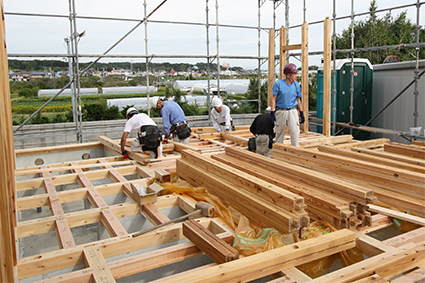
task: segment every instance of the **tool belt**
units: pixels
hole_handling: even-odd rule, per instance
[[[186,120],[185,122],[175,123],[173,124],[170,130],[170,132],[174,135],[172,136],[176,136],[181,140],[183,140],[189,137],[191,133],[191,130]]]
[[[233,124],[233,120],[231,120],[231,125],[232,131],[235,131],[235,128]],[[227,124],[224,122],[219,123],[220,126],[224,126]]]
[[[148,150],[153,151],[157,154],[157,148],[160,144],[162,140],[162,135],[160,131],[157,126],[151,125],[144,125],[146,126],[142,126],[140,132],[138,133],[138,137],[140,145],[142,146],[142,150],[144,151]]]

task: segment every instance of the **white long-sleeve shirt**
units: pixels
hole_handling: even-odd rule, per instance
[[[222,109],[219,113],[215,108],[212,109],[211,114],[211,119],[213,123],[213,125],[217,132],[225,132],[227,128],[227,130],[231,131],[231,122],[232,120],[230,114],[230,108],[226,105],[222,105]],[[225,123],[224,126],[220,124]]]

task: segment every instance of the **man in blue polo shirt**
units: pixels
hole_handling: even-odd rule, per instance
[[[161,110],[161,114],[163,122],[164,129],[165,135],[166,140],[171,133],[173,136],[173,141],[179,142],[185,144],[189,145],[189,139],[191,132],[191,130],[189,126],[184,113],[182,109],[176,102],[172,101],[165,101],[162,99],[158,99],[156,102],[156,108]]]
[[[285,65],[284,69],[285,79],[276,81],[273,87],[273,95],[271,103],[272,112],[269,118],[276,121],[276,143],[283,143],[286,127],[288,127],[291,140],[291,145],[298,147],[299,145],[299,137],[300,129],[299,124],[304,122],[305,120],[301,103],[302,96],[300,86],[296,80],[298,71],[295,65],[290,63],[290,64]],[[298,109],[300,112],[300,116],[298,116]]]

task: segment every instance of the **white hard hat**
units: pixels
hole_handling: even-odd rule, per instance
[[[212,106],[216,108],[222,106],[222,100],[220,98],[216,97],[215,96],[212,100]]]
[[[133,107],[129,107],[131,108],[127,109],[126,116],[128,120],[129,116],[131,116],[139,113],[137,109]]]
[[[156,108],[157,103],[158,99],[158,97],[150,97],[149,99],[149,103],[151,107]]]

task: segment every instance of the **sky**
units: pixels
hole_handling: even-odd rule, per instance
[[[184,22],[197,23],[199,25],[173,24],[149,22],[147,26],[148,44],[146,54],[145,39],[145,24],[141,25],[107,54],[124,55],[207,55],[206,7],[208,2],[208,23],[214,25],[209,27],[209,55],[217,54],[216,4],[218,3],[218,22],[223,25],[247,26],[251,28],[240,28],[222,27],[218,28],[219,42],[218,48],[220,56],[258,56],[258,14],[260,10],[260,21],[262,29],[260,35],[260,56],[268,57],[269,36],[267,31],[275,25],[276,30],[285,25],[285,5],[283,1],[275,10],[275,18],[273,22],[273,0],[261,0],[262,6],[258,10],[258,0],[168,0],[148,19],[158,21]],[[5,14],[7,54],[66,54],[67,50],[65,40],[70,34],[69,11],[69,0],[3,0]],[[136,25],[137,21],[98,20],[91,19],[77,19],[77,31],[85,34],[79,41],[78,50],[80,54],[102,54]],[[323,21],[327,16],[332,20],[333,8],[332,0],[289,0],[289,26],[301,25],[304,20],[310,23],[317,22],[321,23],[309,25],[309,51],[323,51]],[[140,20],[144,17],[144,0],[75,0],[76,15],[83,17],[106,17]],[[258,66],[258,59],[236,59],[220,58],[219,62],[254,70]],[[199,62],[207,63],[205,58],[154,58],[151,62],[159,63],[166,62],[195,64]],[[414,4],[417,0],[377,0],[378,10],[409,4]],[[350,16],[352,0],[336,0],[336,17]],[[391,10],[393,18],[405,10],[411,22],[416,23],[416,7]],[[301,44],[301,29],[296,27],[289,29],[289,44]],[[354,13],[363,13],[369,10],[370,0],[354,0]],[[137,58],[103,58],[100,62],[145,62],[145,59]],[[336,32],[339,34],[350,26],[351,18],[336,21]],[[147,15],[164,0],[146,0]],[[322,55],[311,55],[309,59],[309,65],[320,65]],[[49,15],[60,15],[64,17],[48,17],[15,15],[12,13],[25,13]],[[422,4],[420,25],[425,25],[424,8]],[[301,65],[299,58],[291,58],[289,62]],[[82,62],[92,61],[97,58],[80,58]],[[307,4],[304,19],[303,1]],[[267,61],[260,67],[267,70]],[[356,20],[364,20],[367,16],[360,16]],[[25,58],[9,57],[9,59],[29,59]],[[39,57],[31,59],[52,59]],[[377,15],[383,17],[386,12]],[[65,60],[60,57],[54,59]]]

